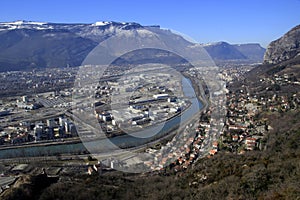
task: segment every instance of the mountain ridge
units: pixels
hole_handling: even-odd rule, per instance
[[[245,75],[243,79],[237,81],[233,84],[233,87],[238,88],[242,85],[248,85],[250,91],[258,93],[262,95],[271,94],[286,94],[290,95],[290,93],[296,94],[300,91],[300,87],[299,83],[300,79],[300,71],[299,73],[300,65],[300,44],[299,46],[300,38],[300,26],[298,25],[286,33],[281,37],[279,39],[275,40],[270,43],[264,56],[264,62],[260,65],[257,66],[247,73]],[[276,88],[275,91],[270,88]],[[279,81],[284,80],[286,81]]]
[[[283,36],[276,40],[271,42],[268,46],[264,57],[264,63],[269,64],[278,64],[284,61],[292,59],[300,55],[300,25],[299,25],[297,26],[296,26],[286,33]]]
[[[22,70],[26,70],[34,68],[38,68],[76,66],[80,66],[88,54],[100,43],[117,33],[128,34],[133,34],[141,39],[152,36],[156,37],[157,35],[177,42],[180,48],[192,48],[194,44],[184,39],[184,37],[166,29],[161,29],[159,25],[144,26],[134,22],[117,22],[111,21],[109,22],[101,21],[90,24],[86,23],[63,23],[37,22],[21,20],[12,22],[0,22],[0,71]],[[252,52],[248,53],[243,52],[233,45],[225,42],[220,42],[212,45],[203,45],[203,48],[208,52],[212,59],[216,61],[223,60],[253,60]],[[253,59],[258,62],[263,60],[257,59]],[[143,28],[147,31],[142,31]]]

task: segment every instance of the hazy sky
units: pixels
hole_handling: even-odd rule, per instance
[[[201,43],[224,41],[231,43],[240,43],[257,42],[265,46],[271,41],[279,37],[292,28],[300,23],[300,0],[200,0],[186,1],[154,0],[135,0],[131,1],[103,0],[97,0],[93,1],[85,0],[53,0],[49,1],[33,0],[3,0],[0,5],[0,21],[4,22],[9,21],[22,20],[56,22],[76,22],[93,23],[97,21],[110,21],[135,22],[145,25],[159,25],[164,28],[172,29],[178,31],[187,35]]]

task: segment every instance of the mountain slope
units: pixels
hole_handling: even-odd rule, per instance
[[[225,42],[218,42],[218,43],[206,45],[204,45],[204,47],[206,50],[214,60],[244,60],[248,58],[233,46]]]
[[[261,62],[263,61],[264,56],[266,49],[265,49],[258,44],[235,44],[237,45],[233,45],[233,46],[250,60]]]
[[[264,56],[263,64],[259,65],[252,70],[246,74],[244,79],[235,83],[237,87],[242,84],[246,83],[258,86],[263,89],[275,84],[275,79],[279,77],[283,78],[284,76],[287,77],[288,81],[295,82],[297,83],[292,86],[297,89],[299,86],[296,81],[300,81],[300,56],[298,56],[300,51],[299,40],[300,42],[300,34],[297,33],[300,31],[300,26],[297,26],[287,33],[281,38],[270,43]]]
[[[38,67],[42,68],[51,67],[80,66],[88,54],[101,42],[118,33],[121,38],[115,40],[114,46],[120,46],[120,40],[124,38],[123,42],[128,42],[128,45],[140,45],[131,42],[127,38],[136,38],[136,42],[140,41],[141,44],[146,41],[150,44],[164,46],[163,42],[169,43],[176,43],[179,48],[187,47],[192,44],[182,37],[167,30],[162,29],[158,26],[146,26],[144,27],[139,24],[135,23],[101,22],[97,22],[93,24],[64,24],[44,23],[34,22],[18,21],[16,22],[0,23],[0,71],[15,70],[24,70]],[[121,47],[127,44],[121,44]],[[163,41],[159,38],[165,39]]]
[[[264,63],[275,64],[297,57],[300,55],[300,25],[298,25],[285,34],[285,35],[278,39],[270,43],[267,49],[266,53],[264,57]]]
[[[82,38],[71,32],[60,30],[39,30],[24,29],[20,30],[11,30],[0,33],[0,66],[1,71],[12,70],[16,70],[40,67],[55,67],[78,66],[87,55],[97,44],[97,43],[89,39]]]
[[[101,22],[97,22],[93,24],[67,24],[20,21],[10,22],[0,23],[0,71],[17,70],[24,70],[34,68],[59,67],[74,66],[80,66],[87,56],[98,44],[111,37],[117,34],[125,38],[123,42],[129,45],[133,45],[127,38],[133,37],[138,41],[156,46],[172,45],[172,49],[194,53],[199,44],[192,43],[186,40],[181,36],[169,30],[162,29],[158,26],[143,26],[137,23]],[[215,44],[205,45],[201,45],[208,53],[214,61],[241,60],[245,61],[249,60],[253,61],[258,58],[262,50],[254,45],[241,45],[237,47],[224,42],[220,42]],[[113,45],[120,46],[120,40]]]

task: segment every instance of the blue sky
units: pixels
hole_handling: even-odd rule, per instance
[[[178,31],[187,35],[201,43],[224,41],[231,43],[242,43],[257,42],[265,46],[274,39],[276,39],[295,26],[300,24],[300,0],[197,0],[187,1],[154,0],[150,1],[142,0],[123,1],[113,0],[100,0],[96,1],[82,0],[74,0],[70,1],[56,0],[47,1],[35,0],[29,0],[23,1],[19,0],[1,1],[0,14],[0,21],[8,21],[23,20],[73,23],[78,22],[89,23],[93,23],[97,21],[106,21],[137,22],[143,25],[159,25],[164,28],[168,28]]]

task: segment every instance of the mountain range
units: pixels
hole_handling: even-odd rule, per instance
[[[277,40],[273,41],[268,45],[264,58],[263,64],[252,70],[253,71],[249,73],[257,78],[261,76],[270,76],[288,74],[292,75],[300,79],[299,64],[300,66],[300,24],[289,31]]]
[[[243,89],[250,89],[249,94],[254,91],[255,96],[259,93],[267,98],[254,97],[262,101],[258,106],[254,106],[257,100],[247,104],[253,108],[265,107],[267,111],[255,114],[255,118],[262,119],[257,123],[262,124],[266,122],[271,123],[272,128],[261,142],[266,144],[263,151],[256,150],[239,154],[220,151],[212,157],[200,159],[194,163],[192,167],[183,171],[173,172],[166,168],[160,172],[138,175],[114,172],[100,174],[86,175],[76,174],[67,170],[60,174],[58,181],[49,186],[49,178],[44,174],[31,177],[20,174],[14,185],[10,186],[0,198],[5,199],[97,199],[101,198],[106,199],[299,199],[300,193],[299,187],[300,173],[300,156],[299,105],[300,84],[291,84],[300,80],[300,48],[299,44],[300,38],[300,26],[297,26],[276,41],[270,43],[264,57],[264,63],[256,67],[247,74],[244,79],[235,83],[235,91],[230,85],[230,89],[238,95],[244,97]],[[232,48],[225,43],[204,45],[217,55],[216,46],[224,46],[220,49]],[[270,111],[266,106],[271,99],[278,99],[275,105],[282,111]],[[294,108],[284,112],[280,107],[291,100],[295,103]],[[248,45],[238,45],[239,51],[245,56],[246,52],[252,52]],[[48,168],[49,162],[41,162],[39,166],[45,164]],[[245,116],[251,113],[246,111]],[[237,52],[235,56],[241,56]],[[242,105],[246,101],[240,101]],[[276,86],[273,91],[272,86]],[[234,108],[239,112],[241,110]]]
[[[242,85],[248,85],[248,89],[250,92],[259,94],[263,96],[269,94],[269,95],[282,94],[286,95],[295,94],[299,94],[300,88],[300,45],[299,47],[300,39],[300,24],[289,31],[277,40],[271,42],[268,46],[266,52],[264,56],[264,60],[262,64],[257,66],[247,73],[245,74],[244,78],[240,80],[233,83],[233,87],[238,88]],[[285,78],[281,78],[285,77],[286,83],[281,83],[281,87],[273,80],[280,80]],[[285,84],[289,82],[293,82],[293,85]]]
[[[256,62],[262,62],[265,50],[258,44],[248,44],[234,45],[224,42],[219,42],[211,44],[198,44],[192,43],[186,40],[181,36],[169,30],[162,29],[158,26],[143,26],[137,23],[129,22],[98,22],[91,24],[70,24],[50,23],[23,21],[17,21],[13,22],[8,22],[0,23],[0,71],[21,70],[25,70],[34,68],[38,68],[76,66],[80,66],[88,54],[101,42],[117,33],[132,34],[141,39],[159,36],[164,38],[168,37],[177,44],[179,48],[184,47],[188,47],[193,48],[194,45],[200,45],[204,47],[213,60],[217,61],[228,60],[238,60]]]

